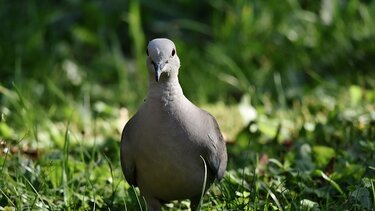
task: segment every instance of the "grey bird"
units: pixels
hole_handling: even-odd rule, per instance
[[[184,95],[178,79],[180,62],[175,45],[170,39],[158,38],[149,42],[147,49],[147,66],[149,77],[149,85],[148,96],[137,112],[126,124],[123,130],[121,140],[121,163],[124,176],[128,183],[140,189],[141,194],[145,199],[149,210],[160,210],[163,203],[174,200],[191,199],[191,210],[198,209],[202,193],[206,192],[215,179],[219,180],[223,177],[227,163],[227,155],[225,143],[215,118],[189,101]],[[203,190],[204,182],[206,180],[206,186]]]

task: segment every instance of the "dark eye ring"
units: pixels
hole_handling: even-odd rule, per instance
[[[149,53],[147,48],[146,51],[147,56],[149,56]]]
[[[172,56],[174,56],[176,52],[175,53],[175,49],[173,49],[172,52]]]

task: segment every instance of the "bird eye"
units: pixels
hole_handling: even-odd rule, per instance
[[[172,52],[172,56],[176,55],[175,54],[175,49],[173,49]]]
[[[147,48],[146,51],[147,56],[149,56],[149,53]]]

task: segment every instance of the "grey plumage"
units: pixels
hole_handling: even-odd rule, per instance
[[[190,199],[193,210],[198,206],[204,179],[204,164],[200,156],[205,159],[208,169],[206,190],[211,185],[215,178],[219,180],[223,177],[227,162],[227,155],[225,143],[215,118],[207,112],[200,109],[193,104],[184,96],[178,80],[178,74],[180,63],[174,43],[168,39],[160,38],[149,42],[147,50],[147,68],[149,72],[149,92],[146,100],[135,115],[128,121],[124,128],[121,139],[121,163],[124,175],[129,184],[140,187],[141,194],[145,197],[149,210],[160,210],[162,202],[171,200]]]

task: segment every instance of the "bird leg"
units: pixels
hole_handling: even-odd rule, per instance
[[[145,195],[144,197],[147,204],[148,209],[146,210],[151,211],[162,211],[161,206],[161,204],[159,200],[153,197],[147,196]]]
[[[190,199],[191,204],[190,202],[190,207],[191,211],[196,211],[200,210],[200,206],[201,196],[196,196],[198,197],[196,197]]]

